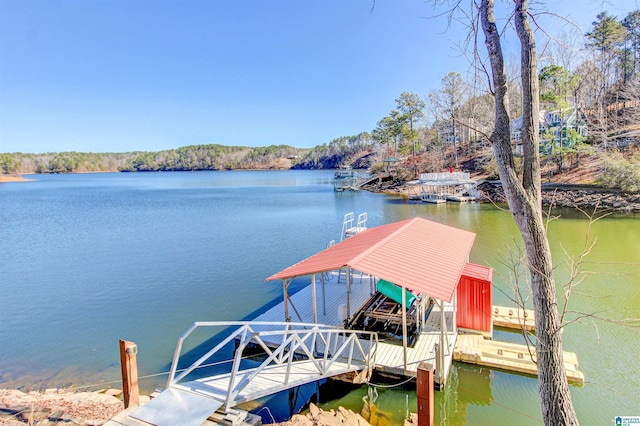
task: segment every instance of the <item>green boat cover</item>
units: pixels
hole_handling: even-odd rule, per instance
[[[396,302],[402,304],[402,288],[386,280],[380,279],[376,286],[377,291],[378,291]],[[405,289],[407,307],[410,307],[417,297],[409,291]]]

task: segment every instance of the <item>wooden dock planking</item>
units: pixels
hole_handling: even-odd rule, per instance
[[[534,311],[520,308],[513,308],[494,305],[492,307],[492,317],[494,326],[506,328],[522,330],[523,328],[528,331],[535,331],[535,318]]]
[[[535,362],[535,348],[519,344],[488,340],[479,335],[471,334],[460,334],[458,338],[454,354],[454,360],[507,371],[537,376],[537,366]],[[572,383],[583,384],[585,379],[583,373],[578,370],[578,361],[575,353],[564,352],[564,364],[568,380]]]
[[[402,345],[380,342],[376,356],[376,369],[384,372],[411,377],[416,377],[419,363],[424,361],[431,362],[434,366],[436,357],[435,346],[439,343],[440,337],[440,333],[421,333],[416,343],[413,348],[407,348],[407,370],[404,372],[403,357],[403,350]],[[454,333],[448,333],[449,341],[445,359],[445,371],[449,372],[452,362],[452,354],[455,346],[456,336]]]
[[[290,365],[273,365],[266,367],[250,381],[235,399],[236,404],[254,400],[282,390],[313,382],[323,378],[311,361],[298,361]],[[230,374],[209,377],[175,385],[175,387],[188,391],[224,401],[229,387]],[[323,377],[332,376],[361,370],[364,364],[355,362],[350,365],[344,362],[335,361]],[[256,369],[249,369],[239,372],[235,382],[236,384],[241,381],[243,377],[247,377]],[[288,381],[285,386],[285,377],[288,373]]]

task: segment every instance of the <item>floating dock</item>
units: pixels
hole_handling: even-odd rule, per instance
[[[530,375],[537,376],[536,353],[533,346],[488,340],[480,335],[468,334],[460,334],[457,339],[454,354],[454,360],[462,362],[484,366],[491,368]],[[577,384],[584,384],[584,374],[578,370],[578,360],[576,354],[571,352],[564,352],[564,364],[568,381]]]
[[[531,331],[535,331],[535,316],[533,310],[518,308],[513,308],[494,305],[492,307],[492,317],[494,326],[512,329]]]

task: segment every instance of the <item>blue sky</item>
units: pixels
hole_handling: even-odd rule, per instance
[[[276,143],[309,148],[339,137],[370,131],[395,105],[395,99],[405,90],[424,96],[440,87],[441,78],[450,71],[466,72],[467,62],[452,46],[465,35],[456,25],[447,30],[447,18],[433,18],[437,13],[430,3],[419,0],[323,0],[45,0],[0,0],[0,152],[55,152],[59,151],[114,152],[169,149],[192,144],[217,143],[227,145],[265,146]],[[638,0],[570,0],[548,6],[588,30],[597,13],[604,9],[621,18],[638,7]],[[557,20],[549,24],[554,30],[563,26]]]

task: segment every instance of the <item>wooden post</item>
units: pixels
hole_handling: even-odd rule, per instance
[[[124,399],[124,405],[125,409],[132,405],[139,406],[139,388],[137,366],[137,345],[133,342],[122,340],[119,341],[120,353],[120,357],[122,376],[122,380]]]
[[[347,291],[346,307],[347,311],[346,316],[346,320],[350,319],[351,313],[350,301],[351,285],[351,270],[349,266],[347,266],[346,269],[346,293]]]
[[[433,364],[422,362],[418,365],[416,386],[417,396],[418,418],[418,426],[434,426],[434,375]]]
[[[325,272],[321,273],[321,284],[322,290],[323,308],[323,315],[326,315],[326,307],[325,288]]]

